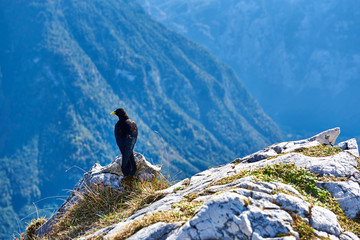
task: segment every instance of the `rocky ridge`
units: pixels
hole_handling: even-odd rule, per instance
[[[150,205],[136,212],[123,221],[96,231],[88,231],[79,239],[124,239],[122,233],[127,230],[129,226],[137,224],[145,219],[154,219],[162,214],[171,213],[179,213],[191,205],[194,209],[193,215],[184,221],[178,221],[170,219],[149,222],[127,239],[290,239],[359,239],[360,225],[355,219],[359,217],[360,207],[360,192],[359,153],[355,138],[335,145],[336,139],[340,132],[339,127],[321,133],[309,139],[275,144],[263,150],[245,157],[237,159],[228,164],[206,170],[180,182],[162,191],[163,197]],[[309,156],[304,151],[318,148],[323,152],[329,151],[326,156]],[[281,172],[277,178],[271,178],[276,172]],[[303,188],[304,183],[308,188]]]

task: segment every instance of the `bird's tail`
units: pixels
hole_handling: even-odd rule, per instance
[[[130,175],[133,176],[135,175],[137,169],[135,160],[133,151],[132,154],[131,153],[129,161],[130,167]]]
[[[134,176],[136,172],[137,168],[136,169],[136,164],[133,152],[132,152],[127,160],[125,157],[126,156],[123,156],[122,167],[122,171],[125,177],[126,176]]]

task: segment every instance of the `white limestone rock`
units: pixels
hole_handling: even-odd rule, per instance
[[[254,198],[249,198],[251,205],[253,205],[262,209],[268,209],[266,210],[273,209],[280,209],[280,206],[275,204],[271,201],[268,199],[264,198],[252,199]],[[271,196],[270,194],[269,196]]]
[[[235,159],[234,162],[256,162],[261,160],[266,159],[270,157],[273,157],[281,153],[281,150],[277,151],[279,152],[276,151],[271,147],[264,149],[240,159]],[[277,149],[278,149],[275,145],[274,147]]]
[[[319,185],[325,188],[330,192],[333,197],[337,199],[338,203],[345,213],[347,217],[354,218],[359,214],[360,214],[360,186],[359,182],[354,180],[347,181],[333,182],[329,182],[319,183]]]
[[[330,129],[316,135],[308,139],[310,141],[316,141],[320,143],[320,144],[334,146],[336,140],[340,133],[340,128],[338,127],[336,128]]]
[[[284,155],[278,157],[273,159],[252,163],[244,164],[240,167],[245,168],[258,168],[263,167],[269,165],[281,163],[294,163],[297,167],[301,167],[309,169],[312,172],[321,176],[346,177],[351,176],[359,172],[356,168],[357,164],[356,157],[345,152],[341,152],[335,155],[326,157],[311,157],[303,155],[299,153],[291,153]]]
[[[335,214],[329,210],[322,207],[316,206],[314,206],[311,210],[311,214],[310,225],[315,229],[319,231],[325,232],[338,237],[342,232],[342,230],[338,222]]]
[[[264,199],[268,201],[274,202],[274,198],[273,195],[271,195],[266,193],[254,191],[251,191],[251,193],[250,197],[256,200],[259,200]]]
[[[343,151],[348,152],[352,154],[357,157],[359,157],[359,152],[357,142],[355,138],[352,138],[352,139],[342,142],[336,145],[336,147],[338,147],[342,149]]]
[[[354,233],[350,232],[344,232],[344,233],[340,235],[340,240],[359,240],[358,235],[357,237]]]
[[[308,216],[310,212],[309,213],[309,209],[311,205],[305,201],[297,197],[282,193],[279,193],[274,196],[275,203],[279,205],[283,209],[288,210],[286,211],[291,211],[298,214],[299,215],[304,218]]]
[[[155,240],[153,239],[159,240],[163,240],[167,239],[167,237],[168,233],[177,228],[182,224],[178,223],[171,223],[169,224],[161,222],[159,222],[142,229],[133,235],[129,238],[126,239],[129,240],[140,240],[138,239],[145,240]]]
[[[326,238],[325,239],[329,238],[329,234],[326,232],[319,231],[315,229],[314,230],[315,236],[322,238]]]
[[[241,234],[240,229],[236,223],[237,221],[235,217],[246,209],[246,197],[233,193],[224,193],[210,199],[201,207],[193,218],[173,233],[169,235],[168,239],[210,239],[225,238],[231,236],[228,234],[236,235]]]
[[[234,186],[242,188],[255,191],[269,194],[272,193],[272,190],[263,186],[263,185],[253,182],[249,181],[240,182],[240,183]]]
[[[124,188],[121,186],[121,182],[119,180],[119,176],[109,173],[99,173],[101,174],[97,174],[91,177],[90,181],[95,184],[99,184],[99,183],[104,185],[115,189],[121,190]]]
[[[255,191],[247,190],[249,189],[235,188],[237,189],[233,189],[229,191],[237,193],[246,197],[252,197],[254,192]]]
[[[90,234],[89,235],[80,237],[79,240],[84,240],[101,239],[102,237],[102,236],[106,235],[112,230],[116,227],[116,224],[114,224],[99,230],[94,233]],[[122,224],[125,225],[125,223]]]
[[[340,153],[332,156],[320,158],[313,159],[313,160],[307,168],[312,172],[321,176],[346,177],[352,176],[359,171],[356,169],[357,161],[355,157],[351,155],[344,152]]]
[[[208,200],[213,196],[211,195],[203,195],[205,196],[200,196],[194,199],[192,202],[198,202],[198,203],[207,201]]]
[[[195,216],[181,227],[168,236],[168,239],[253,239],[257,236],[263,238],[273,238],[280,234],[293,232],[291,227],[292,219],[287,212],[280,209],[276,209],[264,210],[256,206],[248,205],[248,199],[240,194],[225,192],[210,199],[200,208]]]
[[[243,212],[240,216],[240,218],[247,219],[251,226],[250,230],[251,230],[253,234],[257,235],[263,238],[274,238],[280,234],[290,234],[297,235],[293,230],[291,226],[292,222],[292,218],[286,211],[280,210],[262,210],[259,208],[250,206],[248,211]]]
[[[256,162],[270,157],[274,157],[282,153],[287,153],[295,151],[296,149],[313,147],[321,144],[326,145],[333,146],[337,138],[340,133],[340,128],[336,128],[327,130],[312,137],[304,140],[286,142],[275,144],[269,147],[247,156],[243,158],[239,158],[234,160],[234,162]]]

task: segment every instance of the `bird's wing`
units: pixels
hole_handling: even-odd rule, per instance
[[[133,150],[134,147],[137,139],[138,132],[137,128],[136,123],[130,120],[129,119],[129,123],[127,125],[128,129],[129,128],[127,132],[130,133],[126,135],[125,144],[127,149],[128,148],[129,150]]]

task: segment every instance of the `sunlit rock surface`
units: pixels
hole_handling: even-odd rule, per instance
[[[254,170],[270,165],[282,163],[293,163],[298,167],[307,169],[323,180],[316,183],[329,191],[336,199],[348,217],[353,218],[357,216],[360,196],[359,185],[360,180],[357,161],[358,151],[356,142],[352,139],[337,145],[343,150],[333,155],[326,157],[312,157],[292,152],[299,148],[306,148],[322,144],[333,147],[340,130],[336,128],[324,132],[305,140],[276,144],[266,149],[277,149],[269,159],[265,158],[258,160],[254,158],[254,154],[236,160],[228,164],[206,170],[195,175],[189,179],[185,179],[162,191],[164,197],[135,213],[123,221],[83,236],[79,239],[118,239],[117,234],[124,230],[127,226],[155,213],[174,211],[174,205],[194,195],[197,196],[190,201],[201,204],[190,220],[179,222],[157,222],[146,226],[136,232],[128,239],[281,239],[286,240],[299,239],[300,235],[295,228],[294,217],[298,218],[314,231],[314,236],[333,239],[355,240],[360,238],[353,233],[345,230],[340,224],[336,214],[323,206],[311,205],[305,196],[292,185],[274,181],[270,182],[256,180],[255,176],[238,177],[226,182],[221,182],[224,178],[234,176],[248,170]],[[109,165],[102,174],[108,174],[117,167]],[[258,151],[259,156],[267,150]],[[116,183],[113,187],[117,187]]]

